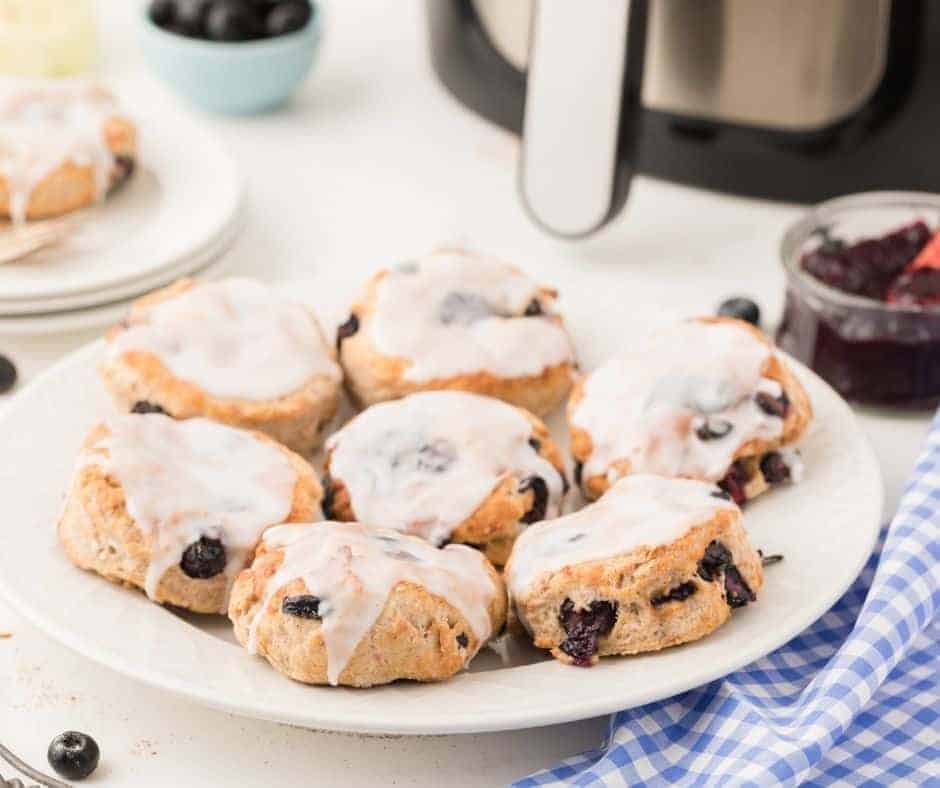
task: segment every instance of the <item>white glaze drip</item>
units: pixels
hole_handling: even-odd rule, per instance
[[[346,485],[356,520],[420,536],[438,545],[447,540],[456,526],[468,518],[503,479],[513,475],[520,480],[535,475],[545,480],[549,492],[546,519],[559,515],[564,486],[560,473],[527,442],[534,435],[531,423],[515,408],[495,399],[462,392],[440,391],[414,394],[404,399],[375,405],[364,411],[328,440],[330,475]]]
[[[314,524],[278,526],[265,532],[263,540],[267,548],[283,550],[284,557],[274,576],[267,583],[265,597],[249,627],[248,649],[256,654],[258,624],[275,593],[293,580],[302,579],[309,593],[320,599],[321,628],[328,659],[328,682],[335,686],[359,643],[379,618],[389,596],[399,583],[408,582],[416,584],[453,605],[468,621],[481,646],[491,635],[489,606],[499,590],[486,569],[486,561],[478,551],[457,544],[440,550],[419,539],[388,530],[375,530],[359,524],[325,522]],[[467,653],[467,662],[475,655]]]
[[[112,359],[128,351],[148,351],[157,356],[176,377],[194,383],[216,397],[256,400],[272,399],[293,393],[315,376],[322,375],[338,381],[342,375],[331,355],[314,316],[302,305],[281,299],[270,287],[254,280],[237,278],[197,286],[177,296],[134,315],[135,321],[109,344],[109,354]]]
[[[44,82],[25,88],[20,82],[3,80],[0,84],[0,172],[6,180],[9,191],[9,210],[12,222],[25,222],[29,201],[36,187],[59,166],[67,162],[92,167],[96,185],[96,197],[101,200],[107,192],[115,159],[107,144],[105,129],[107,121],[118,113],[114,98],[100,86],[83,82],[57,84]]]
[[[738,510],[734,502],[713,495],[719,490],[713,485],[688,479],[672,479],[646,474],[635,474],[621,479],[598,501],[573,514],[531,526],[517,539],[505,576],[511,598],[520,599],[539,577],[566,567],[625,554],[644,546],[653,547],[671,543],[683,536],[690,528],[709,520],[722,510]]]
[[[785,447],[778,450],[790,474],[789,479],[794,484],[801,482],[805,473],[805,465],[799,452],[795,449]]]
[[[539,286],[527,276],[504,263],[462,252],[441,252],[391,268],[379,285],[371,320],[371,331],[376,348],[382,354],[406,359],[405,379],[418,382],[486,371],[497,376],[511,378],[539,375],[547,368],[572,360],[573,354],[570,341],[564,329],[548,316],[521,318],[527,305],[539,295]]]
[[[776,398],[783,392],[778,382],[763,376],[763,370],[774,351],[741,327],[730,324],[687,321],[658,333],[629,349],[627,353],[604,364],[586,379],[583,398],[572,412],[571,423],[587,431],[594,447],[583,468],[584,477],[606,474],[611,481],[618,477],[612,463],[627,459],[632,472],[718,481],[725,475],[739,446],[755,438],[767,440],[781,436],[784,420],[764,412],[755,402],[755,395],[762,391]],[[711,424],[727,423],[732,426],[725,436],[702,440],[695,432],[707,422]]]
[[[97,465],[121,484],[128,512],[150,546],[151,557],[143,590],[153,599],[160,581],[167,570],[179,563],[186,548],[203,536],[221,540],[226,552],[226,573],[230,586],[266,527],[283,523],[290,513],[297,474],[286,455],[275,446],[248,433],[204,419],[177,421],[160,414],[115,416],[106,423],[110,433],[90,448],[107,450],[107,456],[85,450],[79,464]]]

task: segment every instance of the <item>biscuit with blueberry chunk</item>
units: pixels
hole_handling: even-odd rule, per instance
[[[363,407],[423,390],[452,389],[493,396],[542,416],[558,406],[570,390],[574,360],[571,342],[555,306],[556,291],[539,285],[516,268],[494,259],[458,250],[444,250],[382,270],[372,277],[351,307],[348,319],[339,327],[337,335],[340,358],[346,374],[348,389]]]
[[[447,679],[466,667],[484,644],[501,630],[505,620],[506,600],[502,578],[480,552],[459,544],[438,548],[417,537],[353,523],[323,523],[278,526],[266,532],[252,565],[240,574],[234,586],[229,612],[237,640],[251,652],[266,659],[280,673],[300,682],[365,687],[401,680],[436,681]]]
[[[537,647],[550,650],[557,659],[574,665],[591,666],[602,656],[638,654],[696,640],[714,631],[731,617],[732,611],[755,602],[763,582],[760,554],[749,544],[738,506],[713,484],[638,474],[621,479],[597,502],[572,515],[532,526],[519,537],[504,573],[510,597],[512,624],[529,632]]]
[[[259,281],[237,278],[207,283],[184,279],[135,301],[127,318],[109,332],[105,356],[99,366],[100,376],[121,411],[138,413],[161,412],[178,419],[204,417],[234,426],[262,431],[294,450],[307,455],[320,444],[339,405],[342,376],[333,348],[327,343],[313,314],[304,305],[291,301]]]
[[[325,514],[332,519],[376,524],[422,537],[438,546],[452,542],[478,546],[498,567],[505,563],[515,538],[529,524],[560,515],[567,486],[561,455],[541,420],[521,409],[492,398],[458,391],[421,392],[367,408],[327,441]]]
[[[58,528],[58,537],[70,560],[80,568],[91,570],[114,582],[143,589],[153,601],[204,613],[225,613],[229,591],[236,574],[247,564],[265,528],[279,524],[316,519],[320,516],[321,487],[312,468],[304,459],[262,434],[236,429],[203,419],[177,421],[158,413],[117,416],[91,431],[80,454]]]
[[[705,318],[685,321],[633,342],[620,354],[577,382],[568,405],[568,420],[577,481],[588,499],[597,499],[618,479],[633,473],[650,473],[670,477],[695,479],[718,484],[740,505],[776,485],[799,481],[804,466],[794,446],[812,419],[812,409],[805,391],[783,357],[757,328],[742,321],[726,318]]]

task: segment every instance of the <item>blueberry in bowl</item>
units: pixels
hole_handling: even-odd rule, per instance
[[[292,96],[311,68],[319,45],[321,25],[318,7],[310,0],[152,0],[144,9],[140,35],[145,58],[157,75],[193,103],[209,111],[237,115],[261,113],[281,106]]]
[[[281,36],[302,30],[310,20],[314,10],[309,0],[151,0],[148,9],[148,17],[153,24],[167,31],[188,37],[218,41],[243,41]]]
[[[846,398],[859,403],[898,409],[934,408],[940,401],[940,195],[899,192],[874,192],[835,199],[817,206],[787,231],[780,250],[787,279],[785,310],[777,335],[777,344],[812,368]]]

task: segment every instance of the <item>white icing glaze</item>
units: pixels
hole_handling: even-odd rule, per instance
[[[376,349],[382,354],[407,359],[404,379],[419,382],[485,371],[501,377],[510,378],[540,375],[546,368],[573,360],[570,340],[562,326],[547,316],[522,318],[528,304],[539,295],[539,286],[526,275],[501,262],[463,252],[450,251],[437,253],[391,268],[378,287],[369,327]]]
[[[754,401],[759,390],[777,398],[783,392],[779,383],[763,376],[764,365],[775,351],[742,328],[733,324],[686,321],[654,335],[598,368],[585,380],[584,395],[571,414],[571,424],[588,431],[594,448],[583,469],[584,478],[605,473],[612,482],[618,474],[611,466],[618,460],[629,460],[631,472],[717,481],[725,475],[739,446],[753,439],[775,439],[783,432],[783,419],[766,414]],[[729,423],[731,430],[722,437],[703,441],[695,432],[708,419],[710,424]]]
[[[785,447],[778,450],[785,464],[789,470],[790,476],[790,481],[795,484],[801,482],[805,473],[805,465],[799,452],[794,449]]]
[[[85,450],[79,464],[98,465],[121,484],[128,512],[150,545],[151,559],[146,573],[145,592],[153,599],[161,578],[170,567],[179,564],[186,547],[204,536],[222,541],[226,552],[226,574],[230,583],[245,565],[248,552],[255,547],[264,528],[283,523],[291,510],[297,475],[287,456],[274,445],[245,432],[201,418],[177,421],[160,414],[116,416],[107,422],[110,434],[95,443],[94,449],[107,449],[107,457]]]
[[[316,320],[303,305],[282,299],[270,287],[251,279],[236,278],[196,286],[180,295],[149,308],[109,344],[109,357],[115,358],[128,351],[148,351],[157,356],[176,377],[194,383],[216,397],[256,400],[272,399],[293,393],[318,374],[339,381],[342,372],[332,358]]]
[[[486,561],[478,551],[459,545],[438,549],[419,539],[388,530],[372,529],[359,524],[325,522],[313,524],[279,526],[268,530],[262,538],[267,547],[284,551],[282,563],[267,584],[265,597],[249,627],[249,651],[257,652],[257,626],[276,592],[295,579],[302,579],[309,593],[320,599],[321,628],[328,659],[328,681],[335,686],[358,644],[379,618],[390,594],[399,583],[408,582],[418,585],[451,604],[466,618],[481,646],[492,634],[488,606],[499,590],[486,568]]]
[[[738,510],[734,502],[715,496],[718,488],[705,482],[683,479],[672,479],[646,474],[634,474],[620,480],[598,501],[575,513],[550,521],[534,524],[517,539],[505,576],[511,597],[519,600],[539,577],[566,567],[625,554],[644,546],[651,547],[672,543],[683,536],[690,528],[709,520],[722,510]]]
[[[1,81],[0,86],[0,171],[9,186],[10,216],[15,223],[25,221],[29,199],[36,187],[59,166],[69,161],[81,166],[90,166],[94,171],[97,199],[103,198],[107,192],[115,159],[106,142],[105,123],[118,113],[113,96],[99,86],[83,82],[41,83],[33,87],[25,87],[14,81]]]
[[[437,391],[414,394],[401,400],[375,405],[364,411],[328,440],[327,449],[331,451],[329,466],[331,476],[346,485],[356,520],[421,536],[438,545],[447,540],[456,526],[469,517],[502,480],[512,475],[521,480],[534,475],[543,478],[549,491],[546,518],[559,516],[564,486],[560,473],[527,442],[533,435],[532,425],[519,410],[495,399],[462,392]]]

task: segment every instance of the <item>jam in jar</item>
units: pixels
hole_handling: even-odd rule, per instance
[[[786,306],[777,337],[780,347],[808,365],[846,398],[859,403],[898,408],[929,408],[940,402],[940,195],[888,192],[850,196],[820,204],[787,232],[781,251],[787,278]]]

